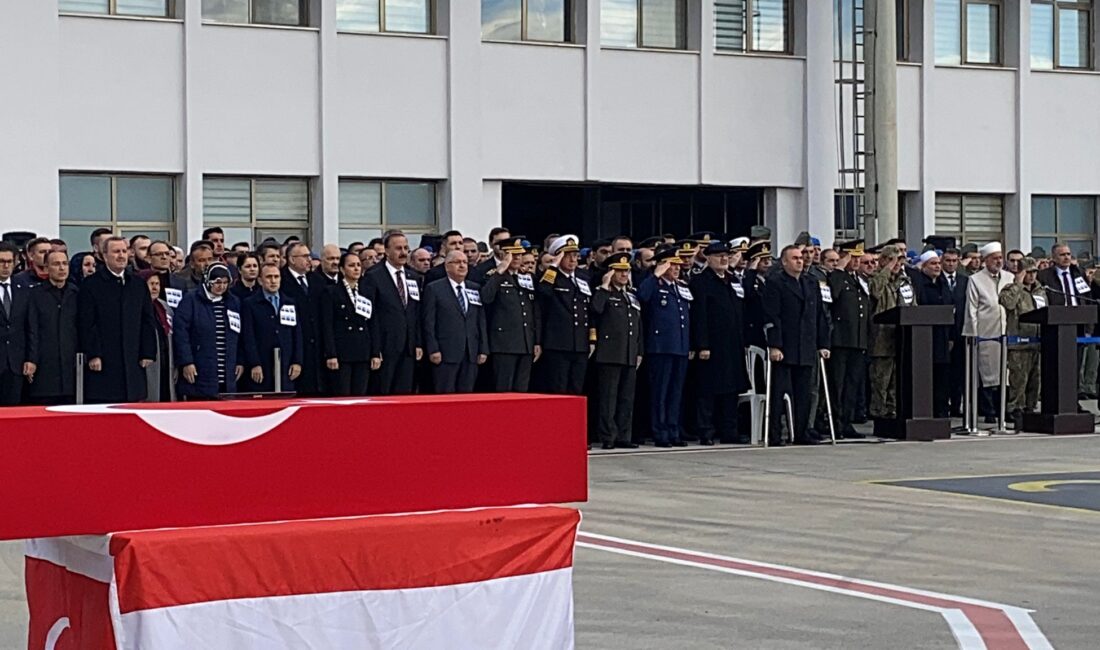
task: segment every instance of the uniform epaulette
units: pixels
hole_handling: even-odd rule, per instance
[[[598,333],[596,328],[590,328],[588,333],[589,337],[589,342],[598,342]]]
[[[549,267],[544,273],[540,280],[542,282],[553,284],[556,280],[557,275],[557,271]]]

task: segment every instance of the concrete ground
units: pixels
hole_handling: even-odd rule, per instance
[[[1005,474],[1058,478],[1057,472],[1100,470],[1100,437],[1063,437],[1008,436],[923,443],[847,443],[832,447],[761,449],[723,447],[592,453],[590,502],[582,505],[584,533],[801,569],[1034,610],[1031,617],[1050,644],[1032,635],[1029,647],[1090,650],[1100,646],[1100,512],[870,483],[884,480]],[[788,578],[763,579],[750,570],[733,571],[733,560],[719,560],[728,570],[670,562],[655,556],[626,555],[585,544],[576,553],[575,588],[577,647],[582,648],[737,648],[764,649],[1025,648],[1005,636],[982,645],[935,611],[847,594],[856,583],[830,578],[815,589]],[[21,542],[0,543],[0,649],[26,648]],[[1093,491],[1091,498],[1100,504],[1100,483],[1052,487]],[[603,537],[582,538],[601,544]]]

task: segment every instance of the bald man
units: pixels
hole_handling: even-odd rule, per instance
[[[316,277],[317,286],[334,286],[340,282],[339,268],[341,253],[340,247],[333,244],[327,244],[322,247],[320,255],[320,265],[316,270],[311,273],[310,282],[313,283]]]

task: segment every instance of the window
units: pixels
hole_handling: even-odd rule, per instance
[[[910,4],[909,0],[896,0],[896,57],[898,61],[912,61],[911,42],[912,37],[909,26],[909,20]]]
[[[353,32],[387,32],[428,34],[433,32],[432,0],[336,0],[336,22],[338,31]]]
[[[128,238],[137,234],[145,234],[152,238],[173,241],[175,233],[175,178],[171,176],[62,173],[59,178],[60,202],[60,237],[75,247],[87,242],[90,234],[96,228],[109,228],[115,233]]]
[[[174,0],[59,0],[59,11],[63,13],[77,13],[109,15],[160,17],[164,18],[173,16]]]
[[[1046,69],[1066,68],[1073,69],[1092,69],[1091,36],[1092,0],[1033,0],[1031,7],[1031,68]]]
[[[986,65],[999,65],[1001,61],[1001,0],[935,0],[935,59],[937,64],[956,65],[963,64]]]
[[[601,44],[609,47],[683,49],[686,45],[686,28],[684,0],[601,0]]]
[[[399,229],[405,232],[438,232],[438,217],[436,198],[436,184],[431,182],[362,180],[348,180],[339,181],[339,241],[344,244],[354,241],[368,241],[391,229]]]
[[[977,195],[937,194],[935,206],[935,234],[946,236],[954,236],[960,245],[972,242],[981,245],[993,241],[1003,241],[1004,228],[1003,209],[1003,197],[996,195]]]
[[[720,50],[771,52],[786,53],[790,52],[789,35],[789,0],[716,0],[714,4],[716,48]]]
[[[553,42],[568,42],[572,41],[571,28],[571,0],[482,0],[482,39],[487,40],[532,41]]]
[[[261,24],[291,26],[304,26],[308,24],[307,0],[202,0],[202,16],[206,20],[229,23]]]
[[[307,242],[310,238],[310,201],[309,180],[299,178],[261,178],[255,179],[206,176],[203,180],[203,228],[217,226],[224,229],[227,241],[244,241],[258,243],[270,237],[280,242],[292,234]]]
[[[1032,246],[1042,246],[1049,254],[1055,242],[1065,242],[1075,255],[1086,252],[1093,256],[1096,252],[1095,243],[1096,221],[1096,197],[1075,197],[1035,196],[1032,200]]]

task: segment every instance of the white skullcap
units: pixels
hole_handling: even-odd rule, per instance
[[[579,250],[578,243],[579,240],[576,235],[568,234],[559,237],[553,240],[548,247],[548,251],[551,255],[555,255],[560,252],[575,252]]]
[[[990,242],[980,248],[979,253],[982,259],[992,254],[1001,253],[1003,249],[1001,243],[994,241],[995,242]]]
[[[916,263],[916,267],[921,267],[925,263],[933,259],[938,259],[940,256],[936,250],[929,250],[921,254]]]

